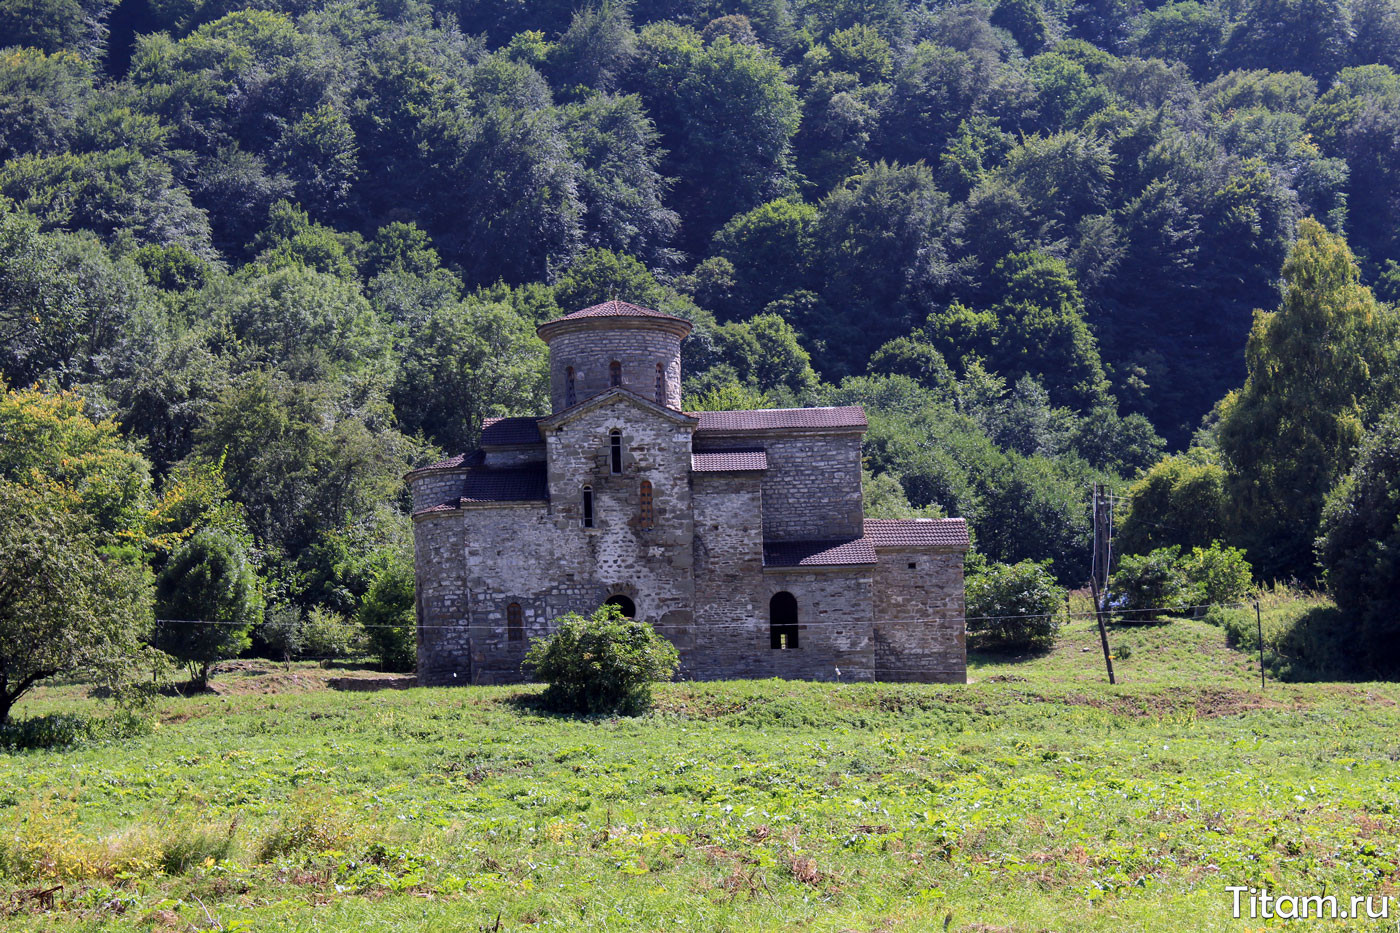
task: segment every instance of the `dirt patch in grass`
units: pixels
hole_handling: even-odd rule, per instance
[[[215,668],[209,684],[209,692],[221,696],[297,693],[328,689],[355,690],[369,690],[389,688],[401,688],[404,675],[362,670],[284,665],[272,661],[254,660],[238,660],[219,663]]]
[[[1170,693],[1151,693],[1127,695],[1091,695],[1074,693],[1061,696],[1044,696],[1036,698],[1045,702],[1060,702],[1099,709],[1121,716],[1139,719],[1155,719],[1191,712],[1195,717],[1209,719],[1237,715],[1264,709],[1290,708],[1296,705],[1253,692],[1224,687],[1174,691]]]

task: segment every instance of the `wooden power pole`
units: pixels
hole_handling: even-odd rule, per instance
[[[1116,681],[1105,623],[1108,578],[1111,554],[1110,541],[1110,517],[1103,484],[1095,483],[1093,487],[1093,552],[1091,589],[1105,663],[1110,684],[1116,686]]]

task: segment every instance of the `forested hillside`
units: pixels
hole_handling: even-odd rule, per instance
[[[1395,300],[1400,297],[1400,22],[1397,0],[1087,0],[922,3],[909,0],[641,0],[581,6],[576,0],[0,0],[0,357],[10,430],[53,416],[54,392],[71,391],[151,464],[124,503],[169,516],[172,492],[194,488],[252,551],[270,604],[351,612],[385,567],[402,567],[410,548],[400,475],[415,464],[472,446],[484,416],[541,411],[546,401],[539,321],[614,295],[696,320],[686,351],[688,405],[706,407],[863,403],[869,411],[869,513],[966,515],[982,552],[1001,561],[1049,559],[1066,582],[1085,574],[1088,483],[1138,478],[1137,546],[1238,541],[1265,575],[1316,575],[1313,546],[1328,494],[1353,467],[1355,449],[1395,403]],[[187,537],[203,519],[172,525]]]

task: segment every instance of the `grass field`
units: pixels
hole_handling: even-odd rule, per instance
[[[320,672],[271,665],[223,675],[227,695],[161,700],[158,729],[145,736],[57,751],[0,754],[0,929],[519,930],[1130,931],[1259,930],[1263,921],[1230,920],[1227,885],[1268,885],[1285,894],[1400,894],[1400,686],[1388,684],[1271,684],[1261,693],[1256,665],[1202,621],[1119,629],[1119,687],[1105,684],[1095,631],[1086,623],[1071,624],[1051,655],[1019,660],[974,659],[969,686],[821,685],[769,681],[666,685],[654,713],[635,719],[572,720],[534,713],[528,687],[357,692],[323,689]],[[92,708],[76,688],[46,690],[19,715]],[[1396,930],[1395,921],[1327,925],[1327,929]]]

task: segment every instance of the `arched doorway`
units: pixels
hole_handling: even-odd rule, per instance
[[[605,601],[605,604],[618,606],[624,616],[634,619],[636,610],[634,601],[626,595],[618,594],[610,597]]]
[[[798,608],[796,598],[791,593],[784,591],[775,594],[770,601],[770,627],[771,649],[795,649],[799,647],[798,632]]]

